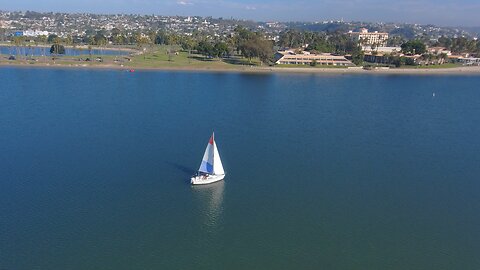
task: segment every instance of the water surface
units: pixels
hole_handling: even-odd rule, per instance
[[[170,72],[142,72],[128,73],[124,71],[0,68],[0,269],[28,270],[35,269],[385,269],[478,269],[480,265],[480,196],[480,141],[480,76],[421,76],[309,75]],[[213,129],[227,175],[224,182],[204,187],[190,187],[187,179],[197,168]]]

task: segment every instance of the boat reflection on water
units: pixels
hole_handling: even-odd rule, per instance
[[[196,200],[196,204],[200,209],[199,213],[203,216],[204,220],[202,223],[207,227],[212,229],[218,227],[220,221],[222,217],[223,207],[223,201],[224,193],[225,181],[220,181],[215,183],[207,185],[192,185],[192,189],[194,196]]]

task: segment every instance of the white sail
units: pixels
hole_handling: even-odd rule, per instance
[[[214,142],[213,147],[213,174],[218,175],[224,175],[225,173],[223,167],[218,150],[216,142]]]
[[[199,170],[199,172],[201,172],[216,175],[221,175],[225,174],[224,171],[223,167],[214,138],[214,137],[213,133],[207,145]]]
[[[197,170],[201,173],[196,175],[191,178],[191,185],[201,185],[210,184],[224,179],[225,174],[216,143],[214,139],[214,135],[213,133],[206,148],[199,170]]]
[[[199,170],[201,172],[212,174],[213,174],[214,170],[213,171],[214,158],[213,141],[212,137],[209,142],[206,148],[201,164]]]

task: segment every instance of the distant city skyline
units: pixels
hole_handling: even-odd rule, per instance
[[[460,0],[456,1],[436,0],[405,0],[387,4],[383,1],[377,0],[338,0],[310,1],[264,0],[260,1],[248,0],[106,0],[99,1],[87,0],[70,2],[55,0],[32,0],[12,1],[0,0],[1,9],[9,11],[23,11],[27,10],[45,12],[49,11],[74,13],[79,12],[111,14],[121,13],[130,14],[143,14],[222,17],[224,18],[249,19],[257,21],[317,21],[332,20],[386,22],[432,24],[443,26],[480,26],[480,20],[477,15],[480,10],[480,0]]]

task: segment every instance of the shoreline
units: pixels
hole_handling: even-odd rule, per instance
[[[449,68],[424,69],[420,68],[379,69],[369,70],[361,69],[357,68],[353,69],[343,68],[296,68],[281,67],[235,66],[231,68],[202,68],[185,66],[177,67],[138,67],[125,65],[125,66],[103,64],[93,65],[86,65],[53,64],[37,63],[33,64],[25,63],[18,63],[0,62],[0,68],[8,67],[31,68],[44,68],[97,70],[101,69],[106,70],[123,70],[127,71],[131,70],[140,71],[178,71],[201,72],[249,73],[260,73],[283,74],[365,74],[374,75],[378,74],[395,75],[480,75],[480,66],[469,66]]]

